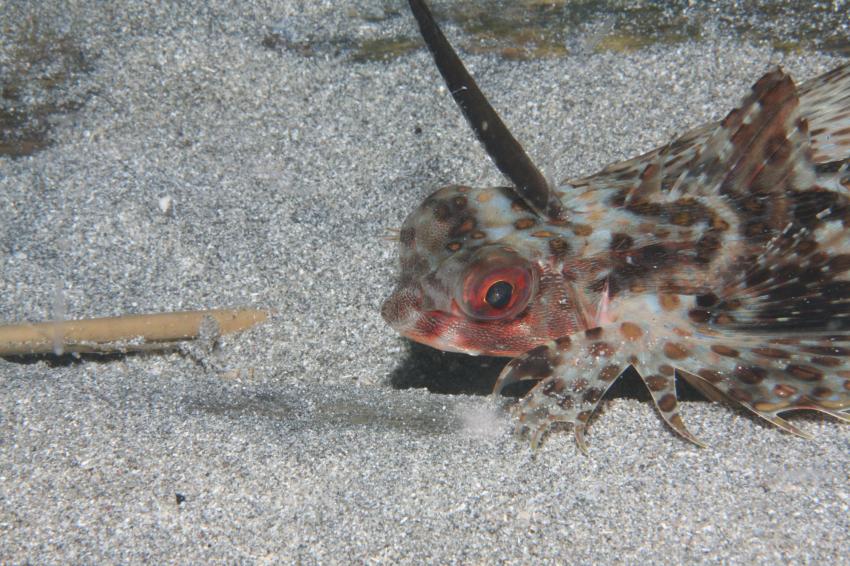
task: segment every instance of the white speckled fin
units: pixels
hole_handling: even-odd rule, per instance
[[[729,399],[788,432],[808,438],[807,434],[779,416],[783,413],[803,409],[819,411],[843,421],[849,420],[843,412],[850,410],[850,344],[850,333],[842,329],[828,334],[829,318],[816,313],[812,318],[801,312],[795,312],[798,327],[795,332],[782,315],[777,319],[765,318],[754,325],[746,318],[754,313],[773,316],[782,314],[782,301],[773,305],[779,310],[764,310],[762,294],[729,296],[724,300],[712,295],[696,296],[663,296],[654,312],[650,304],[645,310],[653,328],[662,327],[671,330],[676,337],[663,342],[660,349],[665,359],[657,369],[663,372],[672,365],[679,375],[713,400]],[[791,296],[795,301],[808,295],[796,289]]]
[[[678,434],[698,445],[703,445],[685,426],[678,409],[675,387],[675,374],[673,366],[662,364],[664,351],[653,350],[661,337],[647,325],[630,322],[623,322],[588,330],[581,334],[542,345],[513,360],[505,367],[496,384],[495,393],[499,393],[504,386],[519,381],[534,379],[541,381],[518,405],[520,425],[530,431],[532,445],[536,446],[542,436],[552,424],[559,422],[572,425],[579,448],[585,451],[584,433],[588,421],[606,392],[627,367],[634,366],[647,386],[662,417]]]
[[[850,154],[850,64],[846,64],[799,86],[799,90],[801,115],[808,121],[814,163],[818,164],[846,160]]]
[[[767,340],[752,336],[729,337],[725,340],[719,338],[711,341],[686,340],[683,344],[689,354],[676,365],[684,370],[679,374],[703,393],[714,390],[784,430],[807,439],[811,437],[778,415],[782,413],[805,409],[818,411],[845,422],[850,420],[842,411],[850,410],[850,396],[847,377],[850,366],[850,351],[838,345],[828,337],[790,338]]]
[[[687,188],[682,186],[683,177],[692,177],[694,161],[702,158],[701,153],[712,144],[722,126],[710,123],[697,127],[678,137],[673,141],[637,157],[609,165],[598,173],[582,178],[565,180],[563,184],[578,187],[599,187],[609,189],[628,189],[641,185],[644,179],[654,177],[653,185],[658,188],[657,194],[666,200],[673,193],[674,197]],[[850,64],[846,64],[803,84],[796,89],[799,102],[798,115],[807,125],[806,141],[811,148],[811,160],[816,165],[845,161],[850,155]],[[690,191],[705,186],[705,184],[691,183]]]
[[[506,385],[520,380],[535,379],[541,381],[519,404],[520,424],[530,431],[532,444],[536,444],[553,423],[559,422],[572,424],[579,447],[583,449],[586,424],[604,394],[628,365],[635,367],[648,388],[663,419],[680,435],[699,445],[703,444],[688,431],[679,412],[675,388],[676,376],[684,378],[712,400],[732,400],[785,431],[807,439],[809,435],[781,417],[784,412],[806,409],[819,411],[848,423],[850,419],[845,413],[850,409],[850,347],[842,346],[850,337],[814,335],[782,338],[725,331],[722,326],[728,322],[705,320],[706,299],[682,295],[662,295],[658,297],[636,298],[617,313],[618,322],[540,346],[509,363],[497,381],[496,394]]]
[[[708,398],[716,402],[736,403],[735,399],[730,397],[710,383],[697,376],[685,371],[680,371],[676,374],[682,378]],[[760,412],[745,404],[741,405],[757,415],[767,420],[776,426],[790,433],[802,438],[810,440],[814,438],[813,437],[782,418],[775,415],[771,416]]]

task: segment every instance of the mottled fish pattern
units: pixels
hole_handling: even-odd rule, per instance
[[[549,187],[482,96],[421,1],[409,1],[421,30],[451,91],[482,143],[514,186],[489,188],[446,186],[428,197],[405,221],[399,233],[401,273],[395,292],[385,302],[381,314],[392,327],[410,339],[447,351],[513,357],[496,382],[495,393],[512,383],[533,379],[537,384],[517,405],[519,420],[536,444],[553,423],[570,424],[583,450],[585,425],[606,391],[630,365],[638,371],[664,420],[682,437],[700,443],[686,428],[678,408],[675,379],[682,378],[710,398],[732,400],[788,432],[808,436],[780,415],[805,408],[850,421],[850,200],[850,64],[798,86],[781,68],[767,73],[720,123],[699,127],[664,146],[636,158],[609,166],[597,174]]]

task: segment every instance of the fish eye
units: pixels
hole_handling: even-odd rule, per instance
[[[513,286],[509,283],[505,281],[497,281],[490,286],[486,293],[485,300],[487,304],[496,309],[504,309],[510,302],[513,291]]]
[[[503,320],[516,316],[527,307],[536,290],[538,275],[529,262],[511,250],[501,248],[480,250],[468,263],[459,282],[456,293],[457,306],[467,315],[478,320]]]

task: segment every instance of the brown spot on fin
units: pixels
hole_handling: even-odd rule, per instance
[[[808,438],[808,434],[782,418],[783,413],[801,410],[816,410],[846,420],[843,412],[850,410],[850,331],[829,333],[826,329],[807,331],[803,326],[795,331],[789,327],[780,331],[768,323],[742,327],[736,319],[745,318],[750,310],[759,311],[759,294],[751,301],[713,297],[706,299],[684,298],[682,311],[670,311],[658,316],[651,331],[663,346],[658,348],[666,359],[666,364],[674,367],[679,375],[712,400],[731,400],[790,433]],[[707,317],[687,316],[695,309],[707,313]],[[665,366],[657,366],[660,374],[670,373]],[[662,339],[666,327],[674,337]],[[662,398],[658,403],[662,411],[664,403]]]
[[[697,320],[726,330],[778,337],[785,333],[824,333],[850,332],[850,263],[844,227],[850,219],[849,193],[817,171],[813,162],[807,120],[801,118],[802,110],[821,121],[825,118],[812,106],[824,97],[840,105],[834,93],[835,84],[850,86],[847,68],[841,68],[834,74],[826,75],[798,90],[789,76],[779,69],[768,73],[755,84],[741,106],[728,114],[693,165],[694,169],[686,183],[705,183],[714,188],[738,219],[739,254],[728,261],[715,290],[721,302],[697,313]]]
[[[731,122],[727,122],[725,130],[718,124],[705,124],[687,132],[671,142],[637,157],[608,165],[601,172],[582,178],[565,180],[566,184],[581,187],[612,189],[617,195],[610,205],[619,206],[644,200],[664,201],[674,186],[679,194],[717,195],[717,183],[708,186],[707,182],[725,171],[724,166],[728,156],[722,155],[712,168],[708,160],[716,156],[730,137],[729,130]],[[796,92],[797,106],[796,115],[800,125],[807,124],[807,131],[801,137],[808,141],[808,153],[815,164],[844,161],[850,154],[850,63],[800,85]],[[742,105],[742,109],[755,102],[751,95]],[[694,164],[701,164],[702,171],[694,176]],[[711,179],[706,176],[700,177],[700,173],[711,173]]]
[[[553,423],[563,423],[572,427],[578,447],[583,452],[587,452],[584,437],[588,422],[608,389],[614,384],[623,371],[631,365],[636,367],[650,392],[660,414],[667,424],[684,438],[698,445],[704,445],[688,431],[679,412],[672,367],[663,363],[663,355],[660,351],[648,356],[647,351],[655,340],[647,325],[629,320],[574,335],[571,340],[560,340],[539,346],[507,364],[497,381],[494,393],[498,394],[505,385],[525,380],[539,380],[538,384],[520,401],[517,409],[520,427],[528,430],[532,444],[535,448]],[[686,354],[684,347],[671,342],[665,351],[676,359]],[[657,375],[652,373],[656,368],[664,366]]]
[[[799,90],[801,101],[801,113],[808,122],[814,163],[840,162],[850,158],[850,64],[846,64],[803,84]]]
[[[806,121],[800,117],[797,88],[789,75],[778,69],[763,76],[754,86],[739,108],[734,109],[723,119],[698,156],[689,164],[690,170],[682,183],[686,191],[720,196],[732,212],[738,215],[740,237],[752,242],[766,242],[778,236],[793,219],[793,194],[812,189],[816,182]]]

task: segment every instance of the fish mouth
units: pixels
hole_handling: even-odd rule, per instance
[[[472,355],[513,356],[517,353],[501,352],[490,353],[468,343],[462,339],[464,324],[457,316],[442,311],[422,308],[420,293],[414,288],[397,288],[382,304],[381,315],[387,324],[401,336],[412,341],[441,351]]]
[[[381,315],[387,324],[402,335],[406,335],[406,331],[415,325],[416,318],[416,309],[414,305],[415,298],[412,292],[406,289],[398,289],[385,299],[381,308]]]
[[[398,289],[384,301],[381,311],[382,317],[394,330],[407,339],[439,350],[476,356],[515,357],[538,345],[540,341],[513,341],[509,339],[502,341],[500,346],[488,345],[484,328],[471,326],[460,317],[438,310],[423,310],[418,307],[419,303],[415,301],[416,291],[408,289]]]
[[[456,347],[446,334],[452,335],[452,315],[438,311],[422,310],[420,295],[415,289],[407,288],[399,288],[383,302],[381,314],[388,325],[401,335],[408,339],[439,350],[470,354],[477,354],[478,352]]]
[[[428,312],[422,310],[421,294],[415,288],[403,287],[395,290],[384,302],[381,309],[381,315],[390,327],[403,336],[412,340],[431,346],[439,334],[439,324],[436,316],[429,316]],[[440,313],[431,313],[435,315]]]

